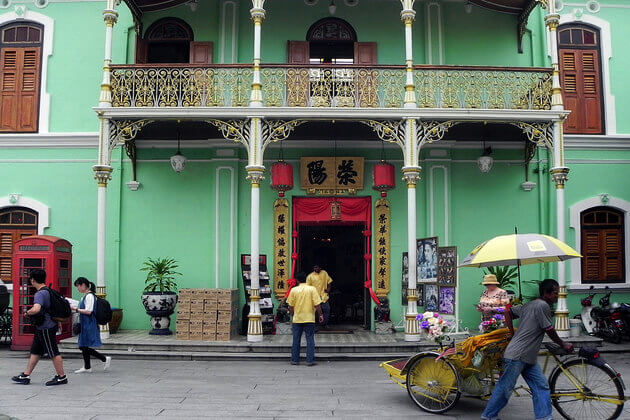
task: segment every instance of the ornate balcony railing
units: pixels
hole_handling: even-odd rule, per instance
[[[264,107],[279,107],[397,108],[403,106],[405,77],[405,68],[395,66],[365,67],[283,66],[267,65],[261,69]],[[252,69],[248,66],[221,65],[197,67],[130,65],[112,65],[112,106],[117,107],[244,107],[248,105],[252,79]],[[418,107],[427,108],[533,109],[540,110],[551,109],[551,69],[441,66],[416,66],[414,70]]]

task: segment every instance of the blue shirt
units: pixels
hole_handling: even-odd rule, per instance
[[[53,321],[49,313],[50,303],[50,295],[48,291],[43,289],[41,289],[35,293],[34,298],[34,304],[39,304],[41,307],[41,311],[44,315],[44,322],[36,327],[37,329],[41,330],[53,328],[57,326],[57,322]]]

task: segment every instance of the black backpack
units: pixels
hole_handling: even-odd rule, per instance
[[[69,303],[64,296],[62,296],[59,292],[55,290],[50,287],[44,287],[39,290],[47,290],[49,294],[50,298],[50,306],[48,310],[52,320],[59,322],[64,322],[68,320],[71,316],[71,308]]]
[[[93,312],[98,325],[106,325],[111,321],[113,312],[112,312],[110,304],[107,300],[94,295],[95,299],[95,308]]]

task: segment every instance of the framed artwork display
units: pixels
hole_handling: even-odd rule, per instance
[[[437,280],[437,271],[438,265],[437,263],[438,237],[428,237],[430,238],[417,239],[417,278],[419,283],[435,283]]]
[[[439,295],[438,296],[439,290],[437,284],[424,284],[424,307],[425,311],[438,311]]]
[[[449,286],[440,286],[439,291],[439,307],[438,312],[451,315],[455,313],[455,287]]]
[[[402,280],[401,278],[402,289],[401,302],[403,306],[407,305],[408,301],[407,300],[408,278],[408,266],[409,268],[408,259],[408,253],[403,251],[402,256]]]
[[[438,256],[437,281],[439,285],[448,286],[456,286],[457,280],[457,247],[451,246],[453,247],[438,247]]]

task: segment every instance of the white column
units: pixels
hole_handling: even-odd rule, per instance
[[[261,84],[260,69],[261,57],[260,53],[261,37],[261,26],[266,14],[266,13],[263,7],[265,0],[252,0],[253,7],[250,10],[250,14],[254,24],[254,46],[253,69],[253,75],[252,88],[249,105],[252,107],[259,107],[263,106]]]
[[[413,58],[412,25],[415,19],[416,13],[413,9],[413,7],[415,0],[400,0],[403,7],[401,14],[401,19],[405,26],[405,51],[406,73],[405,93],[404,104],[404,108],[416,108],[417,106],[416,102],[415,87],[413,76]]]
[[[418,323],[415,319],[418,313],[417,300],[418,300],[417,285],[417,260],[416,237],[416,222],[417,218],[416,199],[416,185],[420,177],[421,167],[418,165],[416,129],[416,121],[413,119],[407,119],[406,123],[404,157],[405,165],[402,169],[403,175],[403,180],[407,183],[408,229],[408,283],[407,310],[405,316],[405,341],[420,341],[420,336],[418,327]]]
[[[251,279],[250,300],[250,311],[248,315],[248,323],[247,342],[262,342],[263,340],[260,305],[259,278],[259,257],[260,253],[259,246],[260,212],[260,184],[264,178],[263,174],[265,169],[262,164],[261,129],[261,122],[260,118],[254,117],[251,122],[249,145],[249,154],[247,170],[247,178],[251,184],[251,241],[250,245],[251,265],[250,275]]]
[[[94,177],[97,181],[97,237],[96,274],[97,296],[106,297],[106,238],[107,200],[107,184],[111,177],[110,137],[109,120],[101,117],[99,121],[99,137],[98,164],[93,166]],[[107,0],[106,8],[103,12],[103,17],[106,24],[103,71],[103,76],[99,99],[99,107],[111,107],[111,83],[110,70],[112,51],[113,25],[117,22],[118,14],[115,8],[117,0]],[[109,325],[100,326],[101,339],[109,338]]]
[[[569,168],[565,166],[563,138],[563,121],[556,121],[553,128],[553,165],[550,172],[556,187],[556,214],[557,238],[564,242],[566,226],[565,213],[564,187],[568,178]],[[560,84],[558,51],[557,44],[557,29],[559,22],[559,16],[556,12],[555,0],[548,0],[548,14],[545,19],[549,34],[551,53],[551,62],[553,70],[552,77],[552,110],[563,110],[562,89]],[[558,280],[560,291],[556,311],[555,328],[561,337],[569,337],[569,311],[567,306],[566,271],[564,262],[558,262]]]

